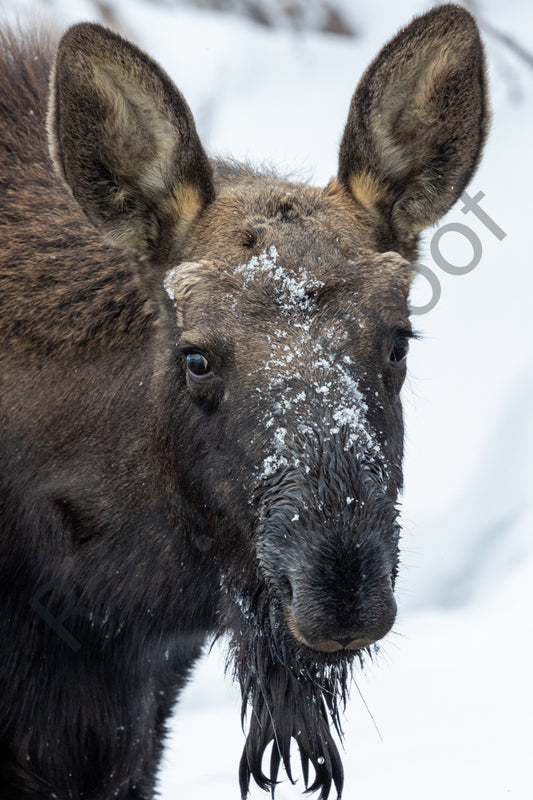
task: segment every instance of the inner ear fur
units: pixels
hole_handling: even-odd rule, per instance
[[[211,166],[199,140],[192,114],[183,97],[160,66],[137,47],[111,31],[97,24],[83,23],[69,29],[61,40],[52,77],[48,121],[50,151],[55,166],[92,222],[114,243],[133,251],[141,261],[163,262],[170,247],[215,195]]]
[[[339,180],[360,203],[381,213],[392,228],[395,249],[412,258],[421,231],[441,218],[455,202],[471,178],[479,162],[487,133],[489,119],[484,52],[475,20],[463,7],[444,4],[417,18],[384,47],[364,74],[353,96],[339,155]]]

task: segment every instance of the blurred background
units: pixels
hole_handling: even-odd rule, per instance
[[[400,616],[373,665],[358,674],[346,716],[346,799],[394,800],[532,800],[531,753],[533,749],[533,641],[533,352],[529,337],[532,328],[533,124],[533,6],[529,0],[478,0],[464,4],[477,16],[487,48],[493,120],[483,163],[468,190],[471,196],[484,193],[478,204],[501,230],[499,236],[459,202],[440,224],[461,223],[475,233],[483,247],[479,264],[466,275],[447,275],[433,260],[430,246],[436,230],[426,231],[420,260],[437,275],[443,292],[433,311],[413,318],[422,339],[411,348],[409,378],[404,391],[407,440],[405,471],[403,562],[399,593]],[[203,143],[211,153],[268,164],[314,184],[324,184],[336,171],[337,152],[352,93],[361,74],[385,41],[413,17],[434,5],[420,0],[123,0],[0,0],[0,12],[7,18],[51,19],[59,30],[80,19],[101,20],[140,44],[169,72],[191,105]],[[163,800],[238,800],[237,766],[243,742],[236,689],[223,676],[224,656],[216,649],[203,661],[185,694],[171,736],[159,787]],[[469,264],[473,249],[464,236],[449,231],[439,242],[443,257],[456,266]],[[276,792],[278,800],[301,798],[302,786],[283,783]],[[420,277],[412,302],[421,307],[429,301],[429,285]],[[255,788],[254,800],[265,795]]]

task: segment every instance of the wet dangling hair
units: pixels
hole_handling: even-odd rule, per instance
[[[248,731],[239,771],[241,795],[243,800],[247,797],[251,777],[263,789],[274,793],[281,763],[293,784],[290,754],[291,738],[298,744],[305,787],[308,792],[320,791],[320,800],[328,800],[333,785],[340,800],[343,788],[343,768],[335,736],[342,740],[340,717],[346,704],[354,656],[328,654],[328,662],[323,663],[296,646],[290,633],[276,629],[271,604],[263,593],[251,600],[227,603],[226,618],[230,634],[230,658],[227,666],[239,683],[242,695],[242,722],[244,728],[248,718]],[[264,754],[272,742],[269,775],[265,774],[262,765]],[[314,770],[314,780],[309,769],[310,764]]]

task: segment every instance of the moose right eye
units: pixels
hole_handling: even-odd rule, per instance
[[[190,375],[195,379],[200,379],[208,377],[212,375],[213,371],[209,363],[205,357],[199,353],[189,353],[187,356],[187,368]]]

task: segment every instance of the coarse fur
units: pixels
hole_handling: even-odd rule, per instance
[[[299,746],[305,785],[325,799],[342,793],[343,770],[334,735],[347,696],[352,665],[391,629],[397,611],[393,593],[399,562],[398,496],[402,485],[403,429],[400,396],[410,329],[407,301],[419,233],[452,206],[479,163],[488,121],[483,51],[474,19],[460,6],[436,7],[404,29],[377,56],[354,94],[340,150],[339,173],[324,189],[303,185],[243,166],[207,159],[185,100],[162,69],[137,47],[99,25],[84,23],[69,29],[57,47],[44,32],[0,35],[0,795],[11,800],[146,800],[153,797],[169,714],[207,640],[214,635],[227,636],[231,663],[250,719],[240,770],[241,794],[246,797],[251,777],[264,789],[275,787],[281,763],[291,779],[290,740]],[[262,757],[271,745],[270,767],[265,774]]]

